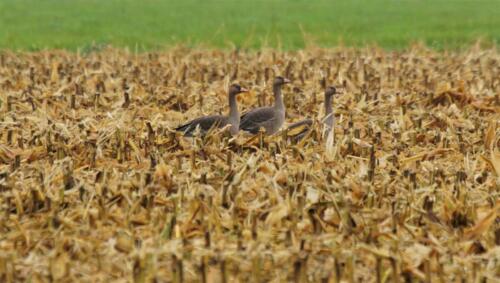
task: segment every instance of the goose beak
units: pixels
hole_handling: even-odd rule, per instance
[[[285,84],[290,83],[292,82],[288,79],[286,77],[285,79],[284,77],[284,82]]]
[[[240,94],[241,93],[249,92],[249,90],[245,88],[242,87],[240,90]]]

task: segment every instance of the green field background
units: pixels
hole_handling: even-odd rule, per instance
[[[369,1],[349,0],[334,1],[320,0],[186,0],[179,1],[167,0],[0,0],[0,49],[25,50],[35,50],[49,48],[66,48],[72,50],[107,45],[148,50],[162,48],[177,44],[192,46],[256,48],[266,46],[288,49],[302,48],[311,44],[327,47],[341,43],[348,46],[361,46],[374,44],[387,48],[402,48],[414,42],[420,41],[434,48],[458,48],[470,45],[478,39],[488,45],[497,44],[500,40],[500,0],[465,1],[427,0],[373,0]]]

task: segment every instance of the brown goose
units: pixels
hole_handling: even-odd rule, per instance
[[[333,96],[338,93],[336,88],[332,86],[326,88],[324,95],[325,96],[324,100],[325,114],[323,121],[325,136],[327,136],[333,128],[334,116],[332,104]],[[297,141],[301,139],[306,135],[310,128],[314,120],[307,118],[309,119],[302,120],[294,123],[288,126],[289,135],[291,136],[293,140]]]
[[[244,130],[253,134],[257,134],[261,128],[264,128],[267,135],[271,135],[277,132],[283,124],[285,120],[285,108],[281,92],[283,85],[291,82],[287,79],[279,76],[275,78],[273,85],[273,90],[275,102],[274,106],[257,108],[250,111],[241,116],[240,130]]]
[[[230,130],[231,135],[236,135],[239,129],[240,119],[237,104],[236,96],[240,93],[249,91],[236,84],[234,84],[229,87],[228,95],[229,105],[230,111],[228,116],[216,115],[206,116],[197,118],[191,121],[176,128],[175,130],[183,132],[185,136],[193,136],[193,135],[198,127],[202,135],[207,133],[210,129],[215,128],[222,128],[230,124],[229,132]]]

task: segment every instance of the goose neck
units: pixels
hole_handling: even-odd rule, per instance
[[[233,119],[231,120],[239,118],[236,95],[234,95],[230,94],[229,97],[229,118]]]
[[[332,96],[325,96],[325,103],[324,101],[325,107],[325,113],[324,124],[326,125],[326,129],[328,133],[333,127],[334,120],[333,111],[332,100],[333,100]]]
[[[273,88],[274,97],[275,101],[275,108],[281,111],[285,110],[284,109],[284,104],[282,94],[282,86],[280,85],[274,85]]]
[[[324,104],[325,110],[325,114],[326,116],[331,115],[332,111],[333,113],[332,100],[332,96],[327,96],[329,95],[325,96],[325,100]]]

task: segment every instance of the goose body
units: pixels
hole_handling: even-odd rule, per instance
[[[278,132],[285,120],[285,109],[281,91],[282,86],[290,81],[281,77],[276,77],[273,84],[273,94],[274,92],[275,105],[270,107],[262,107],[254,109],[242,115],[239,128],[245,131],[256,135],[262,127],[268,136]]]
[[[185,136],[192,137],[198,128],[201,135],[204,135],[212,129],[217,128],[223,128],[230,124],[229,130],[232,135],[238,134],[240,119],[237,105],[236,96],[240,93],[248,91],[237,84],[233,84],[229,89],[228,97],[230,110],[228,116],[218,115],[213,115],[200,117],[193,120],[185,124],[179,126],[174,130],[178,131],[183,132]]]
[[[240,129],[249,132],[253,134],[257,134],[261,127],[265,129],[266,134],[271,135],[275,133],[280,129],[284,122],[285,118],[285,111],[276,110],[275,107],[260,107],[248,112],[241,117]]]

